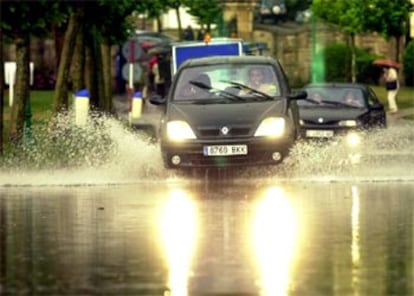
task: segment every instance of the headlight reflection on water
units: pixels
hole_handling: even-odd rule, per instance
[[[169,283],[170,291],[169,295],[176,296],[183,296],[187,295],[187,288],[190,265],[196,239],[197,223],[195,205],[188,194],[181,190],[173,190],[168,201],[166,203],[161,214],[161,234],[163,243],[167,256],[169,272]]]
[[[262,296],[276,295],[288,295],[289,283],[290,267],[295,247],[297,233],[295,217],[291,206],[283,191],[277,187],[272,187],[266,193],[265,197],[258,202],[253,223],[253,233],[255,254],[260,271]]]
[[[355,185],[351,187],[352,197],[352,210],[351,214],[352,228],[352,242],[351,246],[352,262],[353,269],[352,270],[352,282],[354,290],[355,295],[359,295],[359,279],[360,271],[359,273],[360,261],[360,203],[360,199],[358,189]]]

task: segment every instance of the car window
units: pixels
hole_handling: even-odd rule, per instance
[[[212,65],[197,67],[189,67],[181,70],[178,75],[178,79],[175,86],[172,99],[176,101],[184,101],[211,98],[216,98],[221,92],[229,92],[246,97],[252,97],[252,94],[249,95],[248,88],[259,91],[271,96],[280,96],[279,80],[275,72],[274,66],[261,64],[256,65],[248,64],[220,64],[218,65]],[[262,75],[260,84],[252,84],[251,79],[251,75],[254,71],[258,72]],[[201,82],[204,84],[200,84],[200,77],[204,77]],[[243,86],[247,87],[243,90]]]
[[[310,100],[301,100],[297,103],[302,106],[315,106],[315,103],[327,103],[333,107],[336,105],[328,103],[338,103],[358,107],[363,107],[365,104],[363,97],[364,97],[362,90],[360,89],[348,87],[333,87],[322,86],[318,87],[313,87],[305,88],[306,91]]]

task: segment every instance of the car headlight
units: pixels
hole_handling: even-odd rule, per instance
[[[346,139],[347,144],[351,147],[355,147],[359,145],[361,141],[361,139],[360,135],[354,132],[352,132],[347,134]]]
[[[167,138],[173,141],[179,141],[191,139],[196,139],[196,137],[194,133],[188,123],[184,121],[171,121],[167,123]]]
[[[285,120],[284,118],[274,117],[270,117],[263,120],[256,131],[255,134],[256,137],[261,136],[269,137],[274,138],[278,138],[282,136],[284,134],[285,130]]]
[[[280,14],[282,10],[280,6],[276,5],[277,6],[273,6],[272,10],[274,14],[278,15],[279,14]]]
[[[338,125],[340,126],[347,127],[354,127],[358,125],[358,122],[355,120],[341,120],[343,121],[339,121]]]

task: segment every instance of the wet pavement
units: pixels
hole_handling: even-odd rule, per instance
[[[141,184],[102,186],[0,188],[1,280],[0,293],[6,295],[279,295],[414,295],[414,183],[362,183],[285,182],[259,185],[245,180],[226,182],[196,182],[192,185],[185,181],[163,182],[158,180],[155,184],[148,181]]]

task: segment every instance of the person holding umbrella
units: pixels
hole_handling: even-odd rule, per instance
[[[384,74],[385,84],[387,92],[387,97],[390,113],[394,114],[398,112],[398,108],[396,99],[399,88],[399,83],[398,78],[397,69],[393,67],[384,67]]]
[[[384,71],[385,87],[387,91],[387,98],[390,114],[394,114],[398,112],[398,108],[396,99],[399,88],[399,83],[397,69],[399,68],[399,64],[391,60],[379,59],[374,61],[374,64],[383,67]]]

